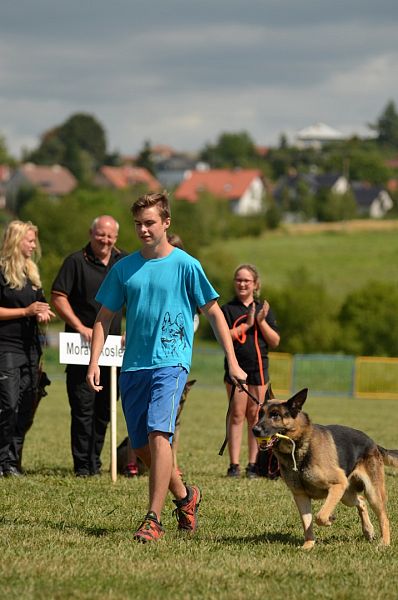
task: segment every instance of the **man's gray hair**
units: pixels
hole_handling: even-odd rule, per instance
[[[101,216],[97,216],[93,221],[90,227],[90,231],[92,231],[96,229],[99,221],[101,219],[106,219],[115,223],[117,232],[119,232],[119,224],[117,220],[113,217],[109,215],[99,215]]]

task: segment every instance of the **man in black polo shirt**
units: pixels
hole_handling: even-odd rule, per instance
[[[72,254],[66,258],[52,285],[51,301],[57,313],[65,322],[65,331],[79,333],[87,342],[91,342],[92,330],[100,305],[94,298],[104,278],[113,265],[127,254],[115,248],[119,226],[113,217],[104,214],[96,218],[91,225],[89,243],[81,250]],[[67,392],[71,409],[71,445],[75,475],[81,477],[99,474],[101,466],[100,455],[103,447],[106,431],[110,418],[110,368],[103,369],[105,377],[102,392],[94,393],[86,383],[87,366],[69,364],[66,369]],[[110,334],[120,335],[122,315],[120,311],[115,317],[111,325]]]

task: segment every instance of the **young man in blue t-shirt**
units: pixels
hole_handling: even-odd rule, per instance
[[[147,515],[133,537],[142,542],[158,540],[164,533],[160,518],[169,488],[174,497],[179,529],[192,532],[196,530],[198,509],[201,499],[199,487],[185,485],[173,467],[171,443],[179,401],[190,369],[193,340],[193,321],[197,306],[208,319],[218,340],[225,352],[231,380],[238,384],[246,379],[246,374],[238,365],[226,321],[217,302],[218,295],[207,279],[199,262],[183,251],[168,243],[167,232],[171,221],[168,199],[165,194],[155,193],[140,197],[132,206],[135,228],[142,249],[122,259],[111,269],[96,296],[101,305],[93,330],[90,365],[87,374],[87,382],[95,392],[101,389],[98,361],[114,314],[126,304],[126,343],[120,382],[122,404],[130,440],[137,455],[149,468],[149,505]]]

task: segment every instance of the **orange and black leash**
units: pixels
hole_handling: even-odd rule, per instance
[[[236,383],[232,384],[226,416],[226,433],[225,438],[221,447],[218,454],[221,456],[223,455],[225,448],[228,442],[228,427],[231,405],[231,403],[237,386]],[[267,394],[266,394],[263,402],[259,402],[257,398],[245,387],[246,382],[242,380],[237,380],[239,389],[244,392],[258,405],[260,410],[264,405],[267,398]]]

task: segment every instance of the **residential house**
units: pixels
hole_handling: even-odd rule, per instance
[[[303,219],[302,208],[306,196],[313,197],[322,190],[326,190],[333,193],[342,195],[348,192],[350,188],[349,180],[343,175],[339,173],[315,174],[317,173],[300,173],[294,172],[294,173],[281,177],[274,188],[273,195],[276,203],[283,212],[283,220],[287,222],[299,222]]]
[[[17,207],[17,201],[19,192],[23,189],[32,189],[37,188],[49,196],[54,198],[64,196],[70,193],[77,187],[78,183],[73,174],[65,167],[58,165],[47,166],[43,165],[36,165],[32,163],[25,163],[16,169],[10,178],[6,186],[6,204],[8,209],[15,211]]]
[[[159,182],[146,168],[124,165],[119,167],[111,166],[102,166],[95,179],[95,181],[98,185],[115,189],[124,189],[138,185],[145,185],[150,192],[156,192],[160,190],[161,186]]]
[[[373,218],[383,218],[389,210],[393,209],[393,201],[387,191],[383,188],[379,186],[373,186],[365,183],[353,182],[351,188],[357,203],[358,211],[361,215]]]
[[[350,187],[349,181],[344,175],[337,173],[318,174],[310,173],[295,173],[281,177],[274,188],[273,195],[276,201],[281,203],[284,198],[288,198],[293,204],[300,193],[300,187],[305,186],[309,194],[313,195],[317,194],[320,190],[325,189],[337,194],[344,194],[348,192]]]
[[[208,169],[208,165],[198,161],[196,157],[188,154],[180,153],[171,156],[162,160],[158,160],[155,164],[155,172],[157,178],[166,189],[173,188],[181,184],[189,173],[193,171]]]
[[[291,207],[300,205],[300,196],[303,192],[303,185],[307,193],[311,195],[316,195],[320,190],[325,189],[336,194],[344,194],[351,191],[356,201],[359,214],[373,218],[381,218],[392,208],[393,202],[390,196],[386,190],[380,187],[358,182],[349,182],[347,178],[340,174],[324,174],[320,175],[311,173],[301,174],[295,174],[285,176],[280,179],[274,189],[273,196],[278,205],[284,210],[284,221],[295,221],[300,220],[300,215],[291,211]]]
[[[195,203],[199,200],[200,194],[206,192],[218,198],[228,201],[232,212],[238,215],[248,215],[260,213],[263,209],[263,203],[266,191],[261,171],[254,169],[237,169],[233,170],[223,169],[215,169],[213,170],[197,170],[187,173],[184,180],[175,191],[174,196],[177,199]]]

